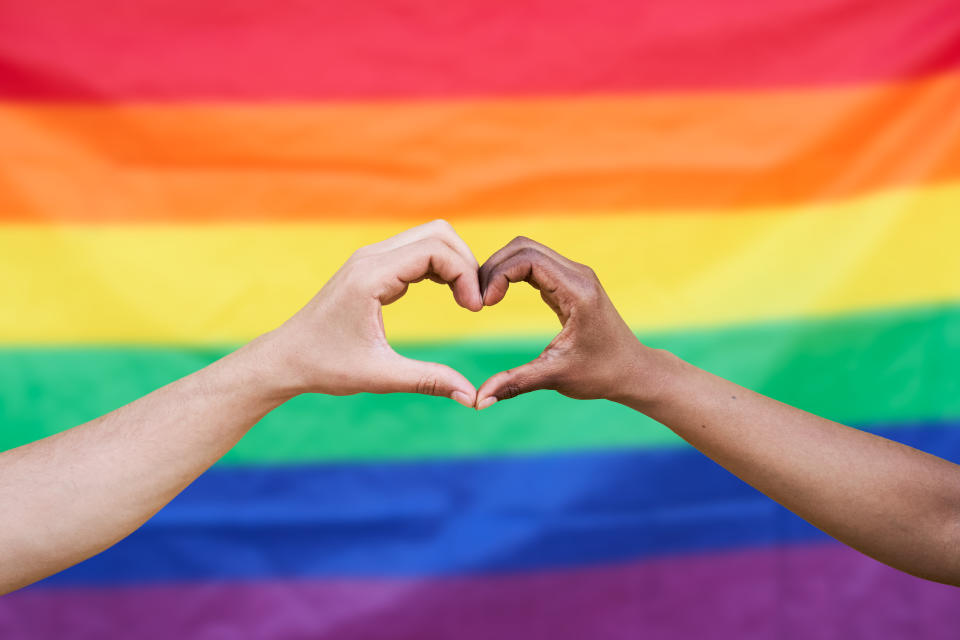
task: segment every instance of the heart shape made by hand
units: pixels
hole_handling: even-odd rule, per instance
[[[525,281],[539,291],[543,300],[557,316],[562,327],[538,357],[518,367],[497,373],[484,382],[477,393],[475,407],[483,410],[498,401],[539,389],[553,389],[575,398],[613,397],[627,370],[634,368],[635,358],[623,357],[638,340],[616,311],[591,268],[568,259],[544,245],[519,235],[487,259],[477,271],[477,281],[483,306],[493,306],[503,300],[511,283]],[[432,273],[434,281],[445,281]],[[457,289],[450,283],[456,299]]]
[[[433,221],[356,251],[310,302],[278,330],[280,349],[292,353],[285,364],[296,373],[296,390],[331,394],[413,392],[447,396],[466,406],[483,409],[500,400],[538,389],[553,389],[573,398],[616,398],[635,363],[634,349],[642,346],[614,308],[593,271],[528,238],[518,236],[479,266],[468,246],[445,221]],[[391,348],[385,336],[382,308],[404,296],[410,284],[426,279],[449,285],[457,304],[474,312],[502,301],[511,283],[525,281],[538,290],[544,302],[555,312],[563,328],[537,358],[523,365],[492,375],[477,391],[463,375],[448,366],[403,357]],[[297,336],[312,336],[309,344]]]

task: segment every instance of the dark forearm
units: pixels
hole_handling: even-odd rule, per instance
[[[960,584],[960,466],[892,441],[812,415],[751,391],[699,369],[663,351],[644,349],[637,351],[640,365],[630,387],[617,400],[664,424],[709,457],[751,485],[831,535],[866,554],[909,573],[937,581]]]
[[[960,466],[897,443],[812,415],[758,394],[692,366],[666,352],[648,348],[641,344],[616,310],[593,271],[528,238],[518,237],[491,256],[479,270],[485,304],[497,304],[511,283],[524,280],[534,285],[559,319],[563,328],[537,359],[489,378],[477,392],[478,408],[536,389],[554,389],[572,398],[604,398],[623,403],[661,422],[729,471],[831,535],[865,553],[902,570],[934,580],[960,585]]]

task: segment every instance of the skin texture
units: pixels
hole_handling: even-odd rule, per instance
[[[468,407],[474,407],[476,389],[464,376],[447,366],[408,359],[398,354],[390,347],[385,336],[381,307],[402,298],[410,283],[428,279],[450,286],[456,303],[474,312],[483,308],[479,290],[477,261],[465,243],[445,221],[435,221],[409,230],[376,244],[358,249],[307,305],[267,338],[279,358],[290,394],[311,393],[342,395],[364,392],[382,393],[411,392],[450,397]]]
[[[572,398],[604,398],[620,402],[659,421],[723,467],[827,533],[867,555],[903,571],[930,580],[960,586],[960,466],[893,441],[815,416],[761,395],[699,369],[666,352],[645,347],[621,319],[592,271],[529,239],[520,236],[492,256],[480,269],[480,282],[486,306],[502,300],[510,283],[524,281],[534,286],[560,319],[563,329],[536,360],[517,368],[494,375],[481,386],[476,399],[478,408],[536,389],[553,389]]]
[[[475,258],[449,225],[437,220],[356,252],[304,308],[280,327],[205,368],[91,422],[0,454],[0,593],[6,593],[68,567],[111,546],[136,529],[232,447],[262,416],[297,394],[310,392],[332,394],[413,392],[452,397],[469,408],[475,405],[475,389],[461,374],[440,364],[410,360],[392,351],[384,336],[381,307],[402,297],[410,283],[429,278],[449,285],[458,304],[475,311],[482,309]]]
[[[299,393],[332,394],[414,392],[450,397],[466,406],[481,408],[535,389],[554,389],[573,398],[607,398],[624,404],[655,418],[736,475],[838,539],[896,568],[931,580],[960,585],[960,467],[911,448],[811,415],[750,391],[640,343],[617,312],[592,271],[528,239],[516,238],[479,268],[471,252],[448,224],[437,220],[357,251],[304,308],[280,327],[205,368],[91,422],[0,454],[0,593],[9,592],[88,558],[130,534],[232,447],[265,414]],[[448,284],[457,303],[473,312],[502,300],[511,282],[529,281],[557,314],[563,328],[537,360],[493,376],[478,391],[459,373],[441,364],[408,360],[392,350],[384,335],[381,307],[402,297],[410,283],[426,279]]]

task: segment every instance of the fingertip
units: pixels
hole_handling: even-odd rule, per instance
[[[472,311],[479,311],[483,306],[483,295],[478,283],[475,278],[471,281],[467,278],[461,276],[449,285],[454,295],[455,300],[459,306]]]
[[[470,296],[467,298],[457,299],[457,302],[461,307],[473,312],[481,311],[484,305],[482,296],[478,295],[476,296]]]
[[[471,300],[469,305],[465,307],[474,312],[477,312],[483,309],[484,305],[484,300],[483,295],[478,289],[475,296],[471,296]]]
[[[471,395],[459,390],[454,390],[451,395],[451,399],[467,408],[473,408],[475,403],[475,396],[471,396]]]
[[[482,302],[484,306],[493,306],[503,298],[503,294],[498,294],[496,290],[492,288],[488,288],[484,293],[482,297]]]
[[[490,396],[478,402],[477,406],[477,410],[482,410],[487,408],[491,406],[498,401],[495,396]]]

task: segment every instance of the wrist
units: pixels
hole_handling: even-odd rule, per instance
[[[225,360],[232,360],[244,387],[254,397],[268,404],[277,406],[302,393],[302,387],[291,374],[292,369],[289,365],[282,344],[275,332],[269,332],[258,337],[228,356]]]
[[[667,350],[651,348],[638,342],[637,347],[630,355],[630,365],[627,373],[622,380],[622,384],[609,399],[644,413],[665,400],[674,382],[681,374],[687,363]]]

